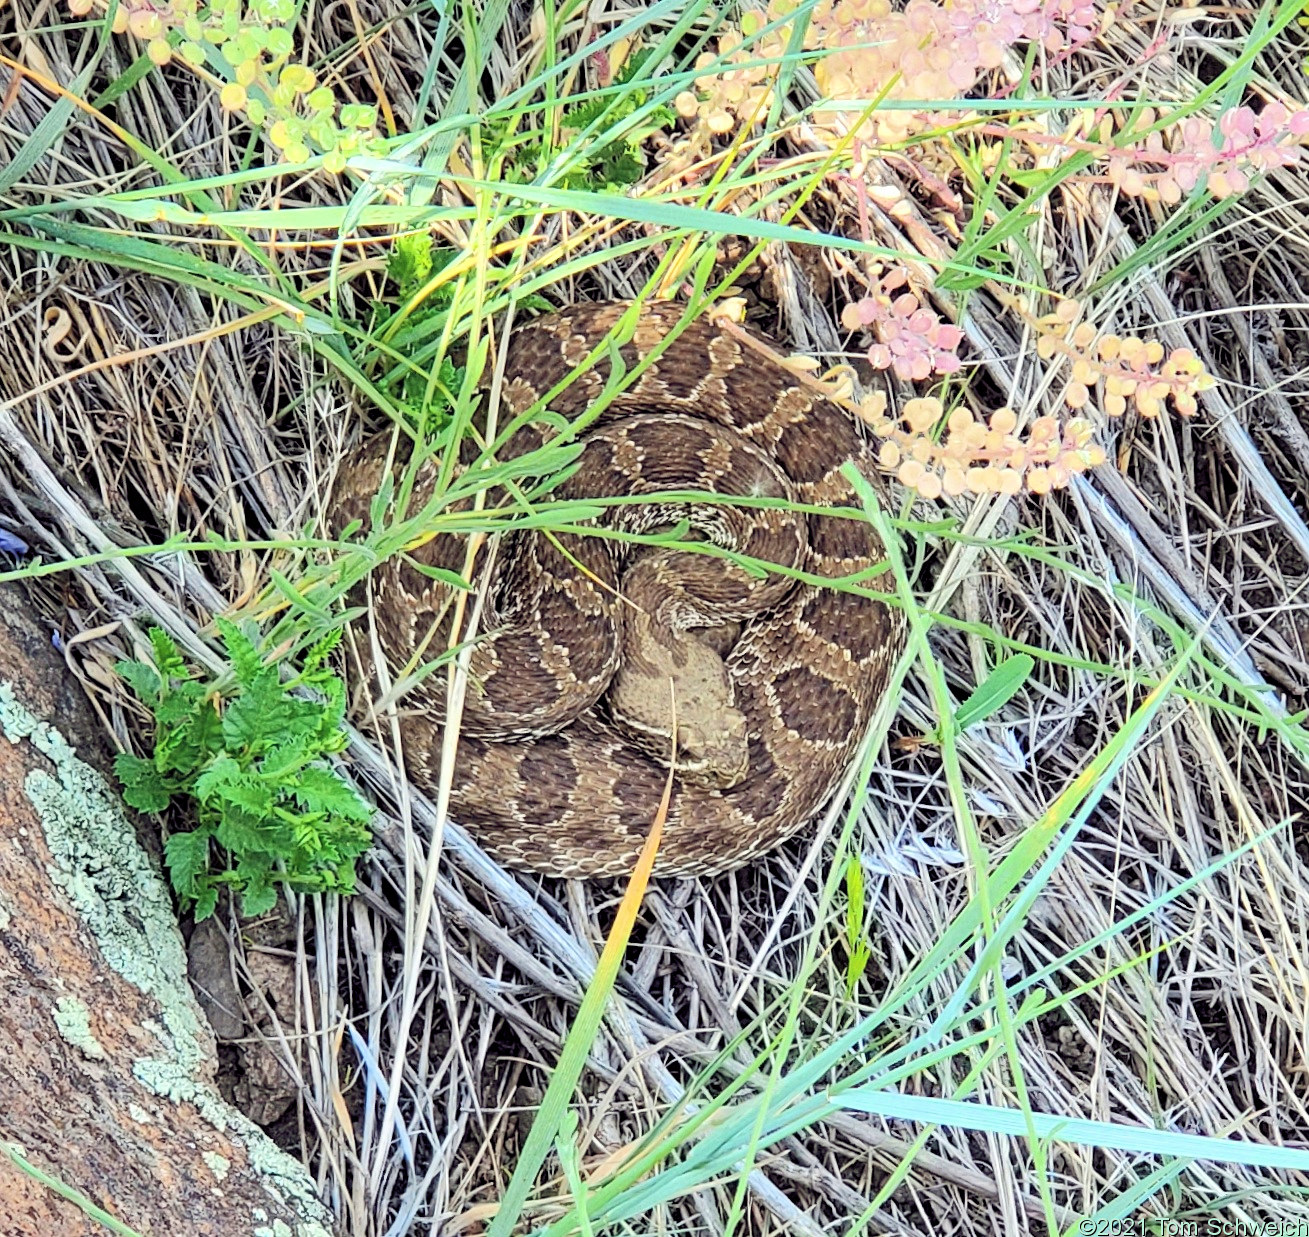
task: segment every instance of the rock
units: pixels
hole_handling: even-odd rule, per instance
[[[195,926],[188,944],[188,975],[193,991],[218,1040],[223,1042],[236,1040],[246,1034],[240,998],[232,972],[231,950],[227,938],[216,918],[211,917]]]
[[[215,1047],[212,1033],[186,983],[186,955],[167,888],[140,843],[109,780],[98,726],[75,680],[14,586],[0,585],[0,992],[0,1237],[100,1237],[96,1209],[141,1234],[173,1233],[217,1237],[327,1237],[329,1220],[302,1165],[272,1144],[250,1121],[222,1101],[214,1088]]]

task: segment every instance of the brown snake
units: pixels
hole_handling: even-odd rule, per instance
[[[904,642],[899,613],[867,593],[811,586],[776,572],[762,578],[718,556],[664,546],[641,547],[610,537],[517,532],[501,539],[471,660],[450,812],[504,865],[568,877],[618,876],[629,872],[656,816],[667,777],[674,713],[678,734],[677,772],[655,875],[706,875],[739,866],[784,840],[813,818],[846,773]],[[584,432],[580,468],[550,493],[552,501],[685,490],[784,499],[821,508],[858,505],[840,466],[853,459],[868,474],[868,448],[852,415],[807,387],[778,362],[704,320],[692,321]],[[698,537],[754,558],[822,577],[846,577],[880,562],[883,550],[867,521],[763,507],[664,502],[609,506],[598,523],[616,532],[651,533],[687,519]],[[571,309],[518,326],[507,346],[501,425],[573,375],[629,307],[615,302]],[[401,665],[429,640],[427,658],[448,646],[451,590],[396,556],[372,573],[372,618],[390,663]],[[434,675],[401,702],[407,771],[419,787],[436,789],[445,696],[444,675]],[[362,447],[339,472],[331,516],[335,528],[365,519],[382,479],[390,437]],[[620,354],[628,371],[655,348],[682,317],[679,305],[645,306]],[[606,352],[548,404],[568,421],[583,415],[603,388],[611,365]],[[467,552],[463,537],[442,536],[411,552],[414,561],[459,572]],[[496,454],[503,461],[541,445],[537,422],[514,433]],[[412,511],[430,495],[437,465],[421,469]],[[864,587],[889,588],[889,572]]]

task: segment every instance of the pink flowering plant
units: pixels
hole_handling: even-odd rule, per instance
[[[934,375],[945,375],[957,372],[961,365],[956,349],[964,336],[961,329],[940,319],[934,311],[923,306],[918,296],[908,289],[908,274],[903,267],[895,267],[880,277],[868,295],[847,305],[840,316],[847,330],[870,330],[876,338],[866,353],[870,364],[878,370],[890,369],[901,379],[921,382]]]
[[[1113,150],[1107,157],[1107,179],[1126,195],[1151,198],[1173,206],[1202,183],[1213,197],[1223,199],[1247,190],[1254,175],[1296,165],[1303,159],[1305,138],[1309,136],[1309,108],[1292,111],[1274,101],[1258,112],[1245,105],[1220,115],[1216,126],[1201,116],[1190,116],[1179,124],[1150,131],[1143,140]],[[1143,127],[1151,128],[1154,113],[1146,111]]]
[[[768,7],[719,24],[671,81],[662,115],[679,131],[663,144],[647,184],[659,193],[704,177],[717,179],[749,138],[757,152],[776,144],[782,130],[756,136],[778,109],[779,71],[801,44],[824,98],[802,115],[811,132],[838,149],[854,150],[857,193],[868,194],[861,172],[871,154],[893,156],[921,186],[952,198],[962,221],[967,187],[993,176],[1000,193],[1023,192],[1059,160],[1077,159],[1076,178],[1155,205],[1176,206],[1201,191],[1219,200],[1247,191],[1255,178],[1302,165],[1309,134],[1309,110],[1274,101],[1237,106],[1217,116],[1136,109],[1130,132],[1121,129],[1117,104],[1079,109],[1062,134],[1013,106],[1006,118],[978,102],[1004,100],[1038,59],[1042,65],[1072,56],[1122,18],[1122,6],[1097,0],[819,0],[805,12],[802,38],[792,39],[801,0],[770,0]],[[1096,330],[1077,301],[1061,301],[1049,315],[1027,321],[1036,334],[1038,359],[1058,371],[1068,423],[1040,419],[1024,434],[1008,408],[967,424],[936,395],[919,395],[900,419],[869,413],[888,442],[884,461],[905,485],[930,498],[973,492],[1047,492],[1102,461],[1089,414],[1157,416],[1165,407],[1189,417],[1210,379],[1195,355],[1147,339]],[[298,61],[293,40],[294,5],[278,0],[120,0],[112,28],[142,41],[148,57],[161,66],[178,59],[204,75],[224,64],[230,76],[218,85],[221,106],[259,131],[279,159],[300,164],[320,152],[326,171],[341,172],[352,154],[380,151],[373,105],[337,103],[329,74]],[[873,368],[909,384],[949,383],[961,372],[964,331],[935,307],[936,290],[916,268],[887,261],[861,272],[864,292],[845,306],[840,319]],[[624,58],[639,54],[643,68],[659,63],[634,46],[593,52],[603,82],[619,82]],[[76,16],[108,11],[108,0],[67,0]],[[984,268],[985,234],[956,251]],[[590,104],[592,127],[611,117],[612,102],[599,97]],[[860,198],[865,241],[869,239],[866,196]],[[961,166],[973,172],[957,194]]]

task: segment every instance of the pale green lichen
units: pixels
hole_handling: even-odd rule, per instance
[[[208,1151],[202,1151],[201,1156],[214,1175],[217,1181],[222,1182],[230,1172],[231,1163],[227,1158],[216,1152]]]
[[[128,1110],[130,1117],[139,1124],[147,1125],[155,1123],[151,1115],[138,1105],[133,1102],[129,1103]]]
[[[18,700],[10,683],[0,683],[0,733],[14,743],[27,739],[51,762],[53,774],[34,768],[26,778],[25,790],[41,821],[53,863],[49,874],[96,937],[107,964],[159,1005],[163,1024],[146,1022],[164,1047],[166,1057],[137,1059],[132,1070],[139,1081],[157,1095],[194,1104],[208,1122],[243,1141],[251,1167],[261,1175],[271,1196],[290,1205],[303,1220],[294,1230],[283,1224],[286,1237],[328,1237],[327,1215],[302,1164],[273,1144],[255,1124],[223,1102],[204,1075],[212,1036],[186,981],[186,955],[167,888],[141,846],[115,792],[98,772],[79,759],[61,734],[35,716]]]
[[[56,1026],[61,1036],[66,1042],[80,1050],[88,1059],[102,1060],[106,1058],[105,1050],[92,1033],[90,1027],[90,1014],[86,1005],[75,997],[63,997],[58,1001],[53,1015]]]
[[[255,1230],[254,1237],[293,1237],[290,1228],[281,1220],[275,1220],[272,1226],[259,1227]]]

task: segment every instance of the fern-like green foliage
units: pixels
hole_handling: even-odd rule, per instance
[[[647,137],[674,124],[677,118],[673,109],[661,105],[616,139],[588,152],[578,163],[553,179],[555,185],[566,189],[611,192],[629,188],[644,176],[645,164],[640,148]],[[621,124],[647,105],[652,93],[647,82],[627,89],[586,100],[562,112],[559,127],[565,138],[595,125],[610,128]],[[534,180],[548,158],[544,138],[537,134],[515,142],[516,147],[503,172],[506,179],[521,183]],[[647,47],[634,53],[612,80],[615,88],[628,86],[656,50]]]
[[[276,664],[266,663],[256,642],[257,630],[220,619],[217,624],[232,667],[233,686],[221,690],[196,678],[166,632],[151,630],[152,662],[120,661],[117,669],[155,717],[154,752],[148,759],[121,752],[114,762],[126,802],[142,811],[162,812],[176,797],[193,803],[197,823],[191,831],[174,833],[165,843],[165,860],[174,890],[200,921],[212,915],[223,887],[241,895],[244,915],[262,914],[274,906],[279,881],[297,892],[354,892],[354,862],[371,844],[371,810],[325,760],[346,747],[344,686],[326,662],[341,633],[335,632],[308,651],[301,674],[284,683]]]
[[[388,342],[384,362],[391,370],[382,380],[382,387],[408,414],[414,429],[425,438],[442,428],[453,405],[453,396],[462,384],[465,370],[443,356],[434,376],[427,358],[439,337],[453,296],[453,285],[440,285],[427,295],[425,286],[457,256],[456,250],[434,248],[431,233],[415,233],[397,237],[388,256],[388,276],[398,289],[394,303],[378,303],[373,335]],[[395,365],[397,355],[405,359],[399,367]],[[416,305],[411,303],[422,293],[423,299]]]

